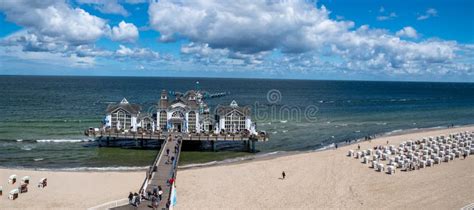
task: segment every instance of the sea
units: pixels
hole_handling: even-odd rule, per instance
[[[144,77],[41,76],[0,76],[0,167],[33,169],[40,170],[137,170],[145,168],[151,163],[158,149],[139,149],[98,147],[94,140],[83,135],[84,130],[90,127],[100,127],[108,104],[120,102],[124,97],[131,103],[142,104],[142,112],[153,112],[163,89],[173,92],[184,92],[191,89],[198,89],[212,93],[228,93],[222,97],[205,99],[212,111],[218,104],[228,105],[234,100],[241,106],[250,106],[258,129],[270,134],[270,141],[256,143],[258,153],[252,154],[233,148],[225,148],[218,152],[202,151],[183,151],[181,167],[222,163],[261,156],[318,150],[332,147],[336,143],[340,143],[375,135],[386,135],[420,129],[453,126],[460,126],[474,123],[474,83],[391,82],[363,81],[274,80],[270,79],[187,78]]]

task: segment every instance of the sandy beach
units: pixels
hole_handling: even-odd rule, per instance
[[[176,184],[178,199],[176,209],[229,209],[324,208],[415,209],[458,209],[474,202],[474,155],[465,160],[459,159],[436,166],[410,172],[397,171],[394,175],[376,172],[358,160],[346,156],[347,150],[357,148],[357,143],[332,150],[304,153],[262,160],[248,161],[234,164],[179,170]],[[144,177],[144,172],[65,172],[0,169],[0,186],[3,186],[3,194],[0,198],[0,209],[83,209],[111,201],[125,198],[130,191],[136,192]],[[361,149],[366,149],[375,145],[396,144],[402,141],[463,131],[474,131],[474,126],[432,130],[377,138],[370,142],[360,142]],[[21,195],[16,201],[8,200],[8,192],[19,184],[10,185],[6,182],[11,174],[17,174],[19,179],[27,175],[32,178],[29,192]],[[35,187],[41,177],[47,177],[50,185],[43,189]],[[284,180],[280,179],[282,170],[288,175]]]

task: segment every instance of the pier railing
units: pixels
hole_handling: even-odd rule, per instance
[[[93,207],[87,208],[87,210],[104,210],[120,206],[127,205],[129,202],[128,198],[125,198],[123,199],[112,201],[98,205]]]
[[[145,191],[148,183],[150,177],[151,178],[153,176],[154,170],[162,155],[164,149],[163,149],[165,145],[167,142],[167,140],[166,140],[161,144],[160,149],[156,157],[151,165],[151,166],[147,171],[147,173],[145,179],[142,184],[138,192],[142,192],[142,190]]]

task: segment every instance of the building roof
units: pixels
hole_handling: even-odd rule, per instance
[[[124,97],[120,103],[116,104],[109,104],[106,110],[107,113],[112,113],[119,109],[122,109],[131,114],[138,114],[141,110],[141,106],[140,106],[136,104],[130,104]]]
[[[171,107],[176,104],[180,103],[184,105],[185,107],[185,108],[194,110],[199,108],[199,104],[194,100],[188,100],[184,97],[180,96],[177,96],[173,101],[168,104],[168,107],[159,107],[162,108],[167,108]]]
[[[248,106],[241,107],[233,100],[229,106],[225,106],[219,105],[216,109],[216,114],[221,116],[224,115],[225,115],[235,110],[241,113],[246,116],[249,116],[251,113],[251,108]]]

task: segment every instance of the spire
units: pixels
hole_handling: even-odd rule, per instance
[[[126,98],[123,98],[120,103],[123,104],[128,104],[129,103]]]
[[[238,105],[236,101],[234,100],[233,99],[230,105],[230,107],[234,108],[238,107]]]

